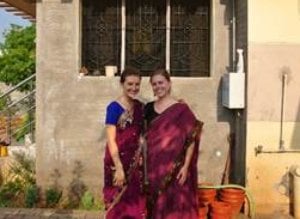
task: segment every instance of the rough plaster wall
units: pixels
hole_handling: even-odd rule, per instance
[[[44,187],[50,186],[54,182],[53,172],[56,168],[62,176],[56,177],[61,186],[68,188],[74,178],[72,171],[76,168],[75,163],[80,162],[83,167],[81,180],[94,192],[100,194],[103,181],[102,162],[105,142],[103,121],[105,114],[105,107],[108,102],[116,97],[120,93],[118,78],[88,77],[78,80],[80,50],[79,41],[80,32],[79,23],[77,19],[80,13],[78,1],[51,1],[44,0],[37,4],[37,28],[38,34],[37,47],[37,170],[38,184]],[[230,8],[229,1],[213,1],[212,20],[212,65],[210,78],[173,78],[173,89],[174,95],[185,100],[191,107],[195,113],[205,124],[201,147],[199,163],[199,171],[200,181],[208,181],[219,184],[223,173],[228,151],[228,143],[227,138],[230,131],[232,113],[221,106],[221,87],[220,80],[221,76],[229,67],[229,30]],[[149,78],[145,77],[143,81],[141,97],[144,101],[152,100],[152,92],[148,82]],[[217,152],[221,152],[221,156],[216,156]]]
[[[288,2],[281,0],[275,2],[255,0],[248,1],[249,7],[248,14],[249,26],[248,67],[247,82],[248,86],[247,91],[247,174],[247,186],[255,198],[258,214],[273,215],[277,212],[281,212],[290,213],[291,200],[292,194],[291,178],[289,174],[290,167],[295,164],[300,165],[300,153],[261,154],[255,155],[255,148],[259,145],[263,145],[263,150],[270,151],[278,151],[280,138],[281,101],[282,95],[282,75],[284,72],[288,73],[288,80],[286,88],[286,93],[283,130],[283,138],[285,149],[290,150],[300,150],[300,141],[299,136],[300,132],[299,123],[300,118],[299,93],[299,85],[300,77],[299,73],[300,66],[299,62],[300,52],[300,34],[298,26],[300,22],[299,1],[293,0]]]

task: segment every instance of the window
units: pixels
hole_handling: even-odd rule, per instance
[[[82,65],[88,68],[90,75],[103,75],[105,65],[115,65],[120,70],[127,66],[133,66],[141,70],[146,77],[152,71],[160,67],[166,68],[171,72],[172,76],[195,77],[205,77],[209,76],[209,57],[210,43],[209,38],[210,26],[209,15],[210,9],[209,0],[167,0],[163,1],[157,0],[82,0],[83,9],[82,28]]]

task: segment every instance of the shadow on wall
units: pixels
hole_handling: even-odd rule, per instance
[[[103,123],[103,126],[101,128],[102,131],[101,131],[99,136],[97,140],[97,142],[106,142],[106,127]]]
[[[295,124],[293,132],[293,135],[291,141],[291,149],[300,149],[300,100],[299,98],[298,107],[298,113],[295,119]]]
[[[220,4],[221,4],[226,6],[224,14],[224,24],[226,25],[230,25],[231,16],[232,12],[232,4],[230,0],[220,0]]]
[[[233,41],[230,39],[233,39],[232,24],[231,20],[232,22],[233,8],[232,1],[230,0],[220,0],[220,4],[225,6],[224,15],[223,22],[224,20],[224,25],[228,26],[229,30],[230,28],[228,39],[228,48],[231,48],[233,47]],[[234,64],[232,58],[234,54],[232,54],[232,50],[230,49],[229,49],[228,53],[228,60],[229,66],[226,67],[226,71],[229,72],[233,71],[232,66],[234,66]],[[215,8],[214,4],[211,3],[213,8],[214,6]]]
[[[84,171],[84,169],[83,165],[81,161],[75,161],[74,167],[72,171],[72,180],[69,185],[67,189],[67,193],[66,196],[68,200],[65,204],[67,205],[62,207],[68,208],[75,209],[79,207],[81,199],[84,193],[87,191],[87,187],[84,183],[82,179],[83,177],[82,175]],[[63,189],[59,183],[59,181],[62,175],[58,169],[54,169],[52,173],[51,174],[52,185],[46,190],[47,207],[56,207],[59,203],[61,199],[62,195]]]
[[[82,197],[87,188],[83,181],[82,180],[82,175],[84,171],[84,169],[83,164],[79,161],[75,161],[75,163],[74,168],[72,172],[73,178],[69,186],[68,198],[70,203],[74,204],[74,206],[70,206],[75,208],[78,207],[79,207],[81,197]]]

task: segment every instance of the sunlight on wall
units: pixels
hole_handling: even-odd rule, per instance
[[[272,0],[274,1],[266,0],[252,0],[248,1],[249,27],[249,41],[253,42],[264,43],[300,43],[300,0]]]

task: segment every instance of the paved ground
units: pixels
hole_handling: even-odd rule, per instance
[[[27,209],[7,208],[0,208],[0,219],[104,219],[104,215],[103,212],[97,211],[90,211],[70,210],[48,209]]]
[[[0,219],[104,219],[104,213],[99,211],[90,211],[70,210],[48,209],[29,209],[21,208],[23,209],[15,208],[0,208]],[[249,218],[241,214],[240,216],[235,219],[247,219]]]
[[[100,211],[89,211],[71,210],[49,209],[42,209],[8,208],[0,208],[0,219],[104,219],[104,213]],[[278,214],[270,215],[257,215],[255,219],[293,219],[293,217],[289,215],[285,215],[277,213]],[[240,214],[236,219],[249,219],[249,218],[242,214]]]

